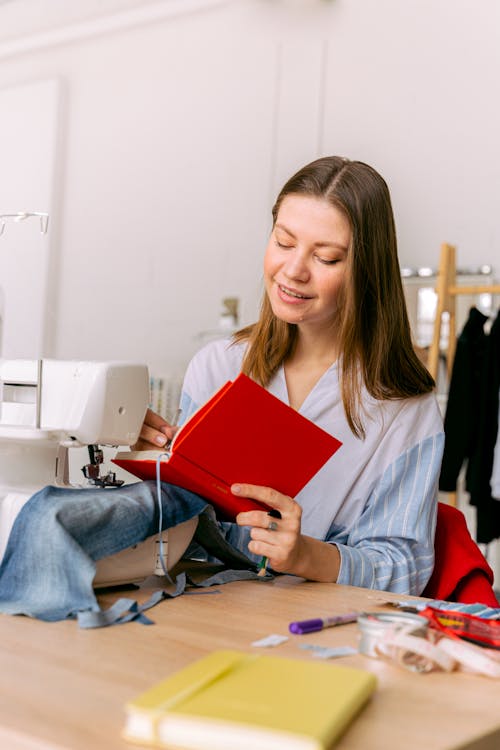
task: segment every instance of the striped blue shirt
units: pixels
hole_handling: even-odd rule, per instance
[[[337,367],[334,363],[315,385],[300,408],[302,414],[339,439],[343,445],[294,499],[302,506],[302,533],[338,546],[341,559],[338,583],[415,595],[422,592],[432,572],[434,560],[434,537],[437,507],[437,486],[444,442],[442,420],[434,394],[399,400],[383,401],[373,399],[366,391],[363,395],[363,419],[366,435],[363,440],[355,437],[348,426],[341,397]],[[229,340],[218,340],[207,345],[194,356],[186,372],[181,401],[184,421],[228,380],[233,380],[241,370],[244,345],[230,345]],[[250,528],[226,523],[223,527],[229,542],[257,561],[247,548]],[[267,389],[287,404],[288,398],[283,368],[280,368]]]

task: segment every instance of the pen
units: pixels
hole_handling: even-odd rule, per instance
[[[178,408],[176,412],[175,416],[173,420],[173,424],[170,426],[174,428],[178,426],[179,419],[182,413],[182,409]],[[168,451],[170,449],[174,438],[170,438],[166,443],[163,450]]]
[[[303,621],[293,622],[289,624],[289,631],[296,634],[304,634],[319,631],[325,628],[332,627],[343,624],[351,623],[356,621],[361,612],[352,612],[347,614],[323,618],[317,618]]]
[[[258,565],[258,569],[257,574],[259,577],[263,577],[266,574],[268,559],[266,556],[263,556],[260,561]]]
[[[257,576],[261,577],[265,576],[267,571],[268,558],[265,556],[263,556],[260,561],[258,565],[258,569]],[[271,509],[268,513],[270,517],[281,519],[281,513],[276,509]]]

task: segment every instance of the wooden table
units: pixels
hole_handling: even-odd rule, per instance
[[[271,583],[250,581],[227,584],[214,594],[188,595],[162,602],[148,613],[156,624],[149,626],[134,623],[95,630],[81,630],[75,621],[45,623],[22,617],[0,616],[0,633],[2,648],[0,676],[0,750],[123,750],[135,747],[120,738],[125,701],[212,649],[234,648],[256,652],[250,642],[274,632],[290,636],[288,642],[271,650],[273,654],[310,660],[312,652],[298,648],[299,644],[310,643],[332,646],[357,645],[358,629],[355,623],[303,636],[289,635],[288,622],[350,611],[387,611],[382,602],[402,598],[382,592],[320,583],[284,576]],[[393,664],[358,654],[330,662],[367,669],[378,675],[378,689],[368,705],[336,744],[337,750],[441,750],[453,748],[500,749],[500,681],[463,673],[432,673],[424,675],[410,673]],[[100,597],[103,606],[108,606],[117,596],[109,593]],[[125,594],[145,600],[150,592],[134,591]]]

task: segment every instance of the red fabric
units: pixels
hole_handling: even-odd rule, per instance
[[[472,538],[467,527],[464,514],[452,506],[439,502],[438,507],[437,524],[435,542],[435,564],[433,573],[422,595],[434,599],[466,603],[479,603],[496,608],[500,606],[492,587],[494,574],[476,543]]]

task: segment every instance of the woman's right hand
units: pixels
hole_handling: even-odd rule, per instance
[[[172,440],[178,428],[177,426],[172,426],[158,414],[148,409],[142,426],[138,441],[132,446],[132,450],[147,450],[158,449],[164,447],[168,441]]]

